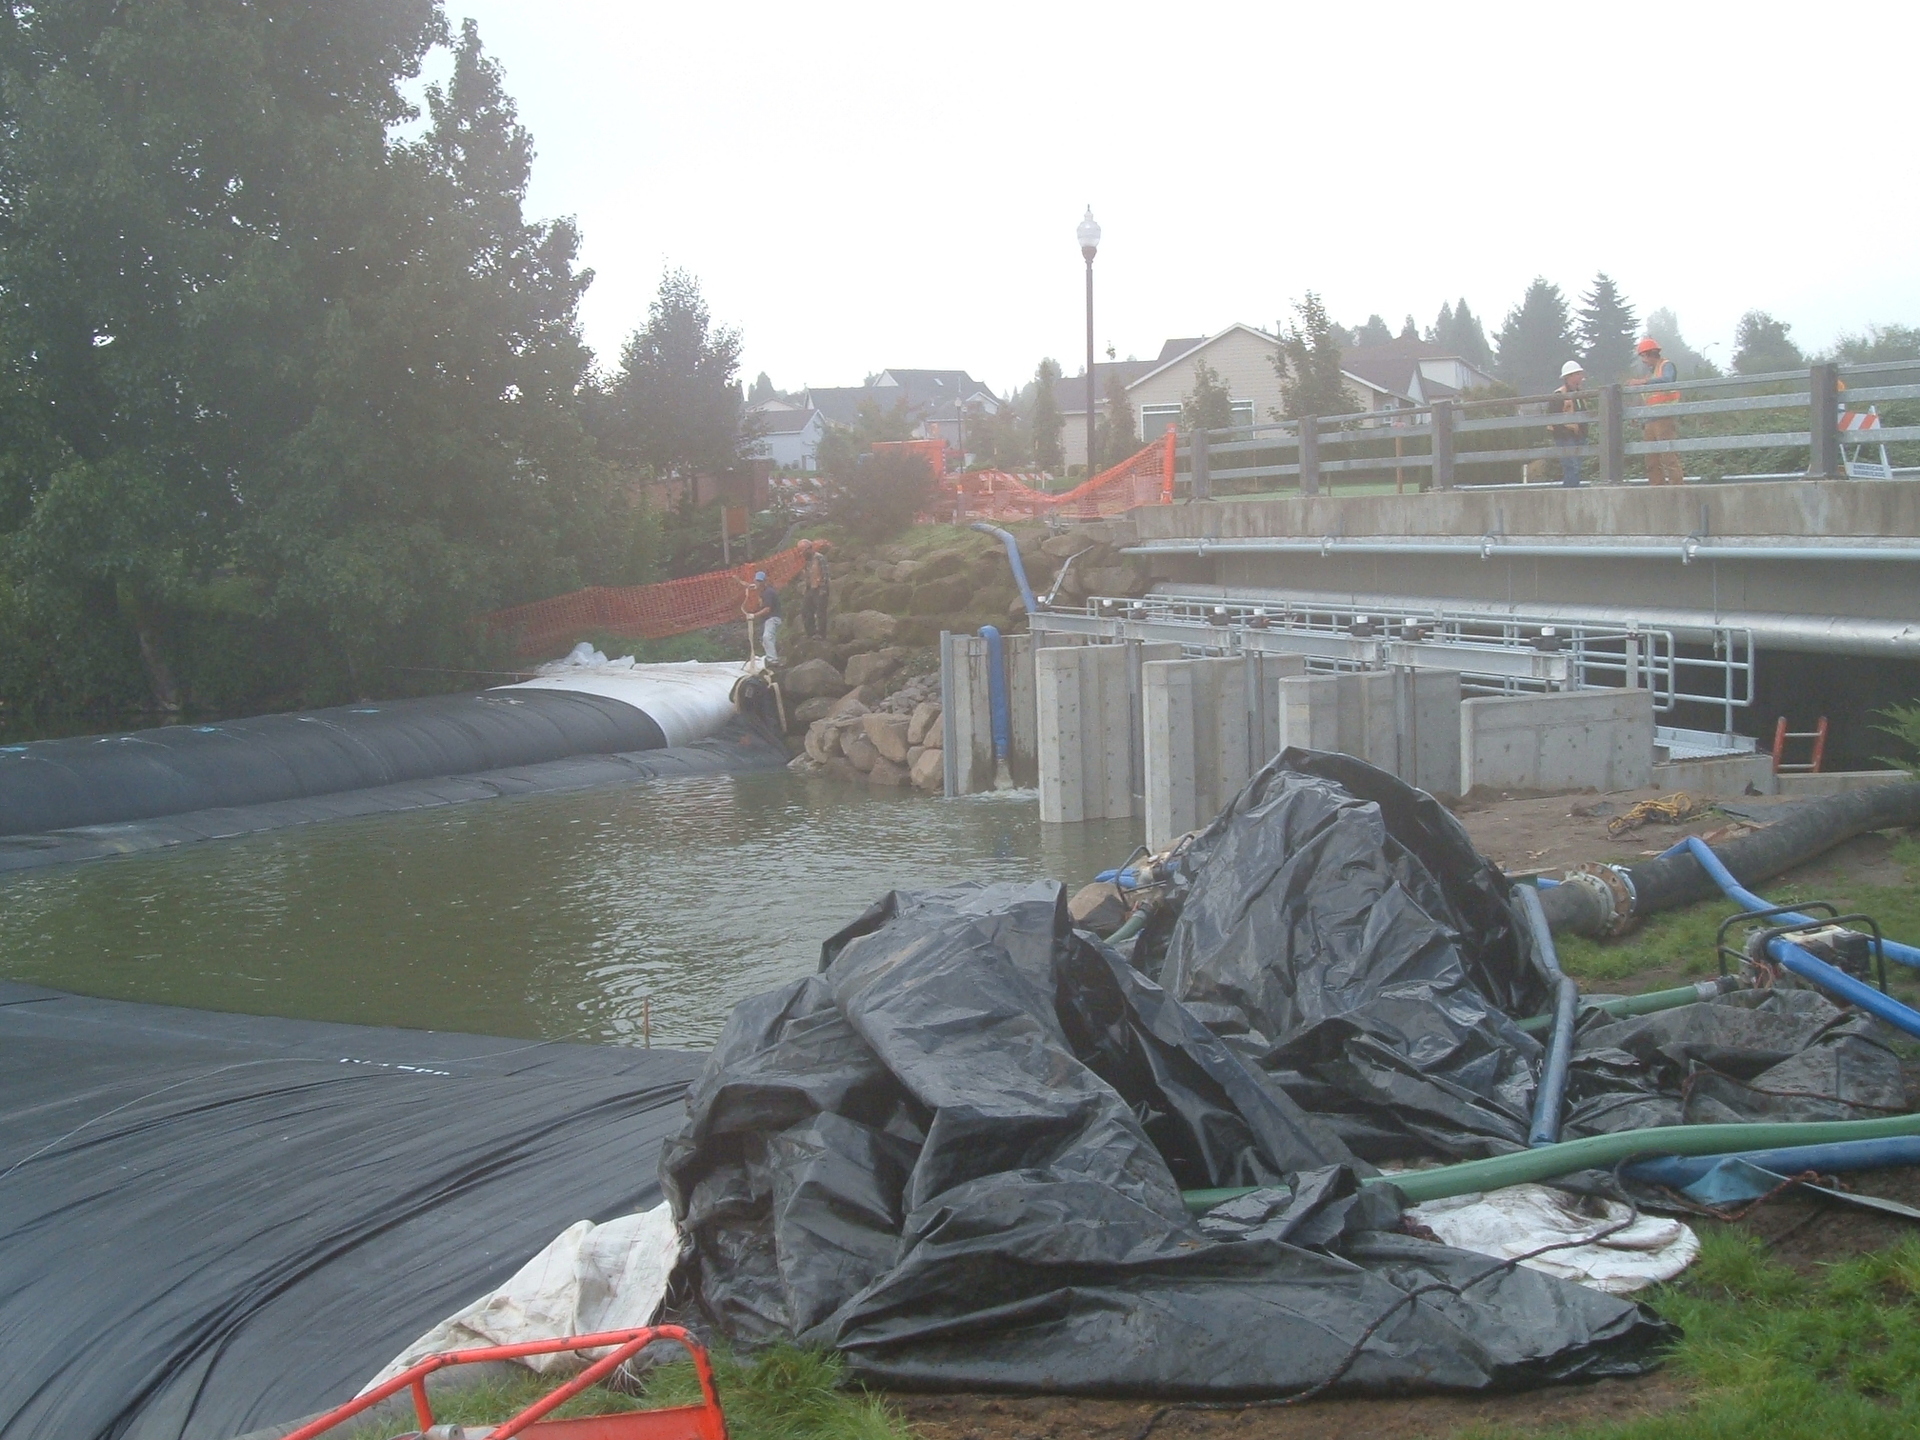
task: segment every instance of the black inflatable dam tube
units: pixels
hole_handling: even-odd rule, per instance
[[[153,818],[215,808],[248,806],[557,760],[584,754],[614,754],[665,748],[661,726],[644,711],[627,702],[575,691],[518,689],[377,702],[296,713],[0,747],[0,836]]]

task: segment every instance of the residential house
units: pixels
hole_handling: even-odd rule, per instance
[[[748,411],[756,420],[761,433],[757,451],[778,469],[811,472],[818,468],[818,450],[826,428],[825,416],[815,408],[792,406],[779,401],[768,401]]]
[[[1372,410],[1421,406],[1495,384],[1494,377],[1459,356],[1422,341],[1400,338],[1378,346],[1357,347],[1342,354],[1342,368],[1351,386],[1365,390],[1367,403],[1361,408]]]
[[[802,393],[802,401],[821,412],[827,422],[849,428],[857,423],[862,406],[871,403],[883,414],[900,413],[912,423],[912,439],[941,439],[964,453],[966,423],[973,414],[997,415],[1006,403],[963,370],[929,370],[894,368],[884,370],[861,386],[809,388]]]

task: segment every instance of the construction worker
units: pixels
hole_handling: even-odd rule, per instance
[[[1636,354],[1645,367],[1645,375],[1627,382],[1628,386],[1642,392],[1638,398],[1646,405],[1672,404],[1682,398],[1678,390],[1656,388],[1677,384],[1677,369],[1673,361],[1663,358],[1659,342],[1649,335],[1641,339],[1636,346]],[[1651,485],[1679,485],[1685,480],[1681,457],[1675,452],[1653,452],[1646,456],[1648,480]],[[1678,438],[1677,420],[1673,418],[1646,419],[1643,425],[1643,438],[1648,441],[1671,441]]]
[[[770,665],[779,665],[778,638],[781,622],[778,590],[772,585],[766,571],[755,571],[754,579],[743,600],[743,611],[751,623],[756,621],[760,623],[760,641],[763,654]]]
[[[1549,426],[1555,446],[1561,450],[1562,484],[1568,488],[1578,488],[1581,483],[1581,459],[1575,452],[1587,442],[1589,425],[1583,421],[1579,423],[1556,423]],[[1555,394],[1561,397],[1556,414],[1579,414],[1584,407],[1584,369],[1580,362],[1570,360],[1563,365],[1561,373],[1562,384]]]
[[[825,553],[825,543],[803,538],[799,543],[803,559],[801,578],[802,588],[801,621],[804,635],[823,639],[826,633],[830,591],[830,575]]]

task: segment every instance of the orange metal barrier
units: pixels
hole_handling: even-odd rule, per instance
[[[490,1432],[498,1440],[528,1432],[552,1440],[728,1440],[708,1352],[680,1326],[665,1325],[436,1354],[429,1357],[355,1399],[292,1431],[284,1440],[311,1440],[404,1390],[411,1390],[421,1433],[436,1425],[425,1385],[426,1376],[449,1366],[495,1361],[507,1361],[537,1355],[615,1346],[610,1353]],[[604,1379],[647,1346],[661,1339],[680,1343],[693,1360],[703,1396],[703,1404],[546,1421],[542,1418],[577,1394]]]

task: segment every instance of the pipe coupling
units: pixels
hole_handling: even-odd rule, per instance
[[[1598,934],[1609,937],[1619,935],[1631,928],[1636,918],[1634,911],[1636,894],[1630,873],[1621,867],[1592,862],[1587,862],[1567,872],[1562,883],[1579,886],[1583,891],[1598,900],[1606,918]]]

